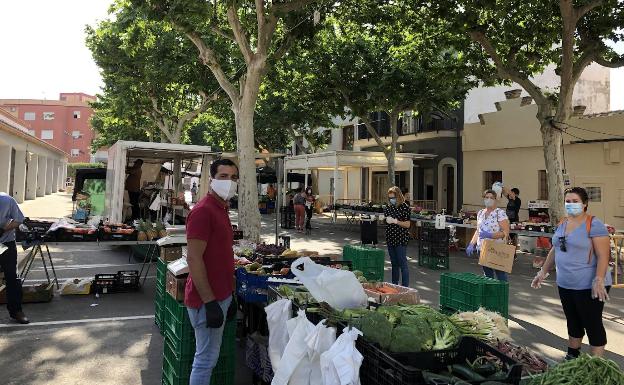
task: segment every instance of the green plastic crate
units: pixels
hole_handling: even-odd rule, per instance
[[[506,318],[509,316],[508,306],[509,298],[509,286],[507,282],[501,281],[470,273],[442,273],[440,283],[440,307],[460,311],[474,311],[481,307],[497,312]]]
[[[186,354],[176,354],[178,348],[175,339],[166,333],[165,336],[162,383],[175,385],[188,384],[194,355],[194,343],[186,348]],[[230,385],[234,384],[234,380],[236,367],[236,321],[230,321],[225,324],[222,344],[219,358],[213,372],[211,380],[211,385]]]
[[[352,262],[352,269],[361,271],[366,279],[370,281],[383,281],[384,277],[385,252],[381,249],[372,248],[364,246],[350,245],[345,245],[343,248],[343,259]]]
[[[162,259],[158,258],[157,262],[156,271],[156,279],[157,287],[160,286],[164,288],[166,284],[167,263],[165,263]]]
[[[424,255],[419,255],[418,262],[419,266],[428,268],[434,270],[448,270],[450,266],[449,257],[443,257]]]
[[[165,342],[169,344],[171,349],[176,356],[180,359],[185,359],[192,358],[195,353],[195,339],[194,335],[192,335],[182,339],[176,338],[169,329],[165,329],[164,332],[165,338]]]

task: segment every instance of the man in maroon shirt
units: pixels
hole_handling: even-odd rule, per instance
[[[218,360],[226,316],[235,315],[236,308],[231,306],[233,285],[234,261],[232,248],[233,232],[228,213],[228,202],[236,194],[238,175],[238,168],[232,161],[225,159],[213,161],[210,167],[210,191],[189,213],[186,224],[187,240],[187,258],[189,273],[185,289],[185,301],[191,323],[195,331],[196,349],[189,385],[209,385],[212,372]]]

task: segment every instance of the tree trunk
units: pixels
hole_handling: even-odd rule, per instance
[[[246,238],[254,242],[259,242],[260,238],[261,219],[258,207],[258,195],[255,160],[254,132],[253,128],[254,120],[254,113],[257,97],[254,97],[254,92],[252,90],[248,92],[243,92],[243,96],[237,107],[233,106],[235,117],[237,140],[237,151],[239,163],[239,184],[238,199],[239,227],[243,232]],[[255,87],[248,82],[245,87]]]
[[[388,162],[388,182],[390,187],[396,186],[396,159],[398,136],[397,124],[398,118],[398,113],[393,111],[392,110],[389,114],[391,133],[391,141],[389,150],[384,151],[386,155]]]
[[[563,193],[564,189],[563,170],[562,139],[562,132],[552,126],[550,120],[545,118],[540,118],[545,164],[547,174],[548,194],[549,202],[550,206],[549,211],[551,222],[553,224],[557,224],[561,218],[565,217],[564,204],[564,197]]]

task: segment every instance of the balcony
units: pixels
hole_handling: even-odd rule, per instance
[[[456,131],[458,128],[461,129],[461,120],[456,118],[462,111],[453,112],[450,117],[437,113],[432,113],[431,118],[427,121],[421,116],[412,117],[407,113],[404,118],[400,118],[398,122],[398,132],[399,136],[416,136],[423,133],[438,133],[441,131]],[[390,137],[390,123],[387,114],[383,113],[372,113],[370,118],[373,122],[376,132],[382,137]],[[373,139],[362,122],[358,126],[358,141]]]

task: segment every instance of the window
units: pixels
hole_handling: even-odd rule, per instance
[[[43,112],[43,120],[54,120],[55,114],[54,112]]]
[[[82,135],[80,131],[76,130],[72,131],[72,136],[74,139],[78,139],[78,138],[82,137]]]
[[[538,173],[538,200],[548,200],[548,187],[547,174],[545,170],[539,170]]]
[[[74,111],[73,114],[73,118],[76,119],[80,119],[80,111]]]
[[[354,127],[355,126],[351,125],[350,126],[346,126],[342,128],[343,132],[343,138],[342,149],[345,150],[349,150],[349,151],[353,150],[354,138]]]
[[[34,121],[36,118],[36,113],[34,112],[25,112],[24,115],[24,120],[29,121]]]
[[[53,139],[53,130],[42,130],[41,133],[41,139],[45,140],[49,140]]]
[[[71,155],[72,157],[76,157],[80,156],[80,150],[78,149],[71,149]]]
[[[33,136],[36,136],[35,130],[28,130],[28,133]]]
[[[598,203],[602,202],[602,198],[601,187],[585,187],[586,190],[589,198],[589,202],[594,202]]]
[[[484,175],[483,179],[484,181],[483,190],[491,189],[494,182],[502,182],[502,171],[484,171]]]

